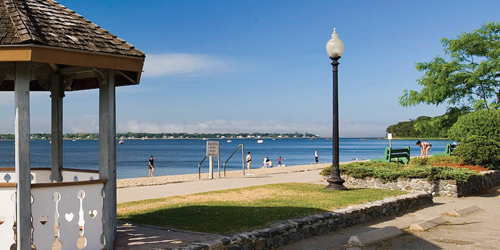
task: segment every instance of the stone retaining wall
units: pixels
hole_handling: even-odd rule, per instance
[[[464,195],[471,194],[475,193],[484,189],[492,187],[499,184],[500,182],[500,172],[498,171],[483,171],[485,172],[480,172],[482,173],[482,177],[477,179],[471,180],[466,183],[458,185],[458,195],[459,197]]]
[[[387,216],[400,214],[417,207],[427,204],[432,204],[432,194],[421,192],[419,193],[412,193],[377,201],[335,210],[327,213],[313,215],[291,220],[274,222],[270,227],[247,232],[224,236],[215,241],[199,243],[177,249],[204,250],[231,250],[272,249],[308,238],[313,236],[327,233],[339,229],[362,223]]]
[[[468,194],[472,194],[484,189],[494,186],[500,183],[500,171],[485,171],[481,172],[482,176],[476,179],[470,180],[465,183],[458,183],[454,180],[443,180],[429,181],[425,179],[419,179],[399,178],[398,180],[384,183],[379,179],[368,177],[364,179],[350,177],[346,175],[342,175],[342,178],[347,181],[343,185],[354,188],[374,188],[398,190],[402,190],[412,192],[416,191],[431,192],[433,195],[451,197],[460,197]]]

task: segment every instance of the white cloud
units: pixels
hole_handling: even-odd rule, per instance
[[[228,121],[224,120],[214,120],[195,122],[160,122],[131,120],[121,121],[118,118],[117,125],[117,132],[121,133],[128,132],[167,133],[179,133],[183,132],[192,133],[246,133],[261,132],[292,133],[296,132],[303,133],[311,133],[329,137],[332,135],[332,126],[331,122],[291,122],[271,120],[267,121],[233,120]],[[340,121],[340,137],[381,137],[385,136],[386,124],[355,121],[345,119]],[[97,133],[99,129],[99,119],[98,115],[83,115],[76,118],[64,118],[64,133],[77,133],[84,132]],[[50,133],[50,120],[37,118],[31,120],[32,132]],[[0,120],[0,133],[14,133],[14,117],[11,119],[4,119]]]
[[[14,106],[14,92],[3,92],[1,93],[0,94],[0,106]]]
[[[77,118],[69,119],[65,119],[64,122],[63,127],[64,133],[93,133],[91,132],[97,133],[99,130],[99,119],[98,115],[82,115],[81,117]]]
[[[311,133],[323,136],[331,136],[332,132],[332,127],[331,123],[321,123],[307,122],[303,123],[297,122],[284,122],[272,120],[266,121],[232,120],[233,121],[219,120],[215,120],[199,122],[185,123],[160,123],[130,120],[125,122],[121,122],[117,124],[117,132],[126,132],[173,133],[187,132],[188,133],[221,133],[225,132],[232,133],[275,132],[280,133],[292,133],[296,132],[303,133]],[[384,136],[385,126],[376,124],[366,124],[343,120],[340,125],[340,135],[343,137],[380,137]]]
[[[340,136],[343,137],[384,137],[386,128],[387,128],[387,124],[383,123],[371,123],[355,121],[344,119],[346,120],[341,120],[339,125],[340,127]],[[331,136],[332,132],[327,133]],[[331,122],[330,125],[331,127]]]
[[[158,77],[178,75],[183,75],[198,76],[211,75],[217,73],[222,73],[232,71],[235,62],[225,59],[207,55],[202,55],[182,53],[173,53],[169,54],[147,55],[144,67],[144,77]]]
[[[6,134],[13,133],[14,129],[14,124],[13,122],[9,125],[1,120],[0,121],[0,134]]]

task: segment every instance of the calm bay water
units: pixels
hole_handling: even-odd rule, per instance
[[[148,176],[148,160],[151,155],[155,157],[156,176],[198,173],[198,165],[205,155],[206,149],[206,141],[202,140],[126,140],[124,144],[117,146],[117,178],[125,178],[144,177]],[[306,139],[265,139],[259,144],[256,139],[233,139],[231,143],[219,139],[221,159],[221,172],[223,164],[240,143],[245,147],[245,156],[248,151],[252,152],[252,168],[261,167],[264,157],[268,157],[277,165],[278,157],[282,156],[282,165],[301,165],[314,163],[314,151],[318,148],[321,163],[332,161],[332,141],[325,139],[316,139],[312,140]],[[98,170],[98,141],[85,140],[77,141],[64,141],[64,155],[63,164],[66,168],[89,169]],[[352,161],[354,157],[360,160],[365,159],[379,158],[383,157],[384,149],[389,146],[388,140],[372,140],[353,138],[340,138],[340,162]],[[47,141],[31,141],[31,167],[50,167],[51,161],[51,144]],[[0,141],[0,167],[14,167],[14,141]],[[416,156],[420,155],[420,150],[415,144],[416,140],[392,140],[393,148],[411,147],[411,155]],[[226,170],[242,170],[242,156],[240,148],[226,165]],[[439,140],[427,140],[433,144],[430,154],[444,152],[446,144],[452,142]],[[202,172],[208,172],[208,158],[201,166]],[[214,164],[214,171],[217,171],[217,161],[215,157]]]

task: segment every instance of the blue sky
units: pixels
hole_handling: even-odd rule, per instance
[[[332,85],[331,62],[326,53],[325,46],[335,26],[345,46],[339,69],[340,136],[347,137],[384,136],[389,125],[423,115],[434,116],[443,114],[446,107],[421,105],[409,108],[399,106],[398,99],[405,89],[420,89],[415,80],[422,76],[414,67],[415,63],[429,61],[438,55],[443,55],[440,38],[453,38],[463,32],[470,32],[488,22],[499,22],[500,1],[487,0],[477,1],[332,1],[307,0],[301,1],[267,1],[218,0],[206,1],[182,0],[59,0],[62,4],[140,49],[147,54],[143,77],[139,86],[121,87],[117,89],[117,132],[308,132],[331,137],[332,103]],[[64,133],[98,132],[98,91],[66,93],[64,112]],[[32,93],[31,98],[31,132],[50,132],[50,93]],[[14,133],[13,93],[0,93],[0,133]]]

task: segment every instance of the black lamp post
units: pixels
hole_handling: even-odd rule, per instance
[[[332,163],[332,172],[331,177],[326,181],[329,183],[326,189],[333,190],[345,190],[346,188],[343,184],[345,181],[340,177],[339,162],[339,130],[338,107],[338,67],[339,63],[338,60],[340,59],[343,52],[344,46],[343,42],[338,38],[338,34],[336,32],[336,28],[334,28],[333,33],[331,38],[326,45],[326,49],[329,56],[332,61],[331,65],[333,66],[333,127],[332,140],[333,144],[332,151],[333,151],[332,156],[333,156]]]

